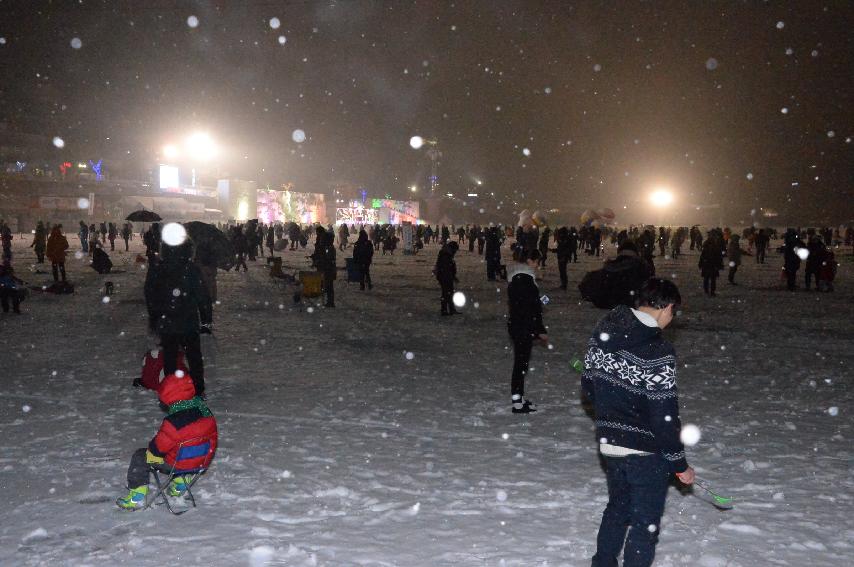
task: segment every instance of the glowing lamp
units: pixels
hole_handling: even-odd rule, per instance
[[[674,201],[674,197],[673,193],[664,189],[660,189],[653,192],[650,196],[650,200],[653,205],[657,207],[665,207],[669,205]]]

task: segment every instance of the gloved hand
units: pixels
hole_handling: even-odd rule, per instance
[[[199,333],[202,334],[212,334],[212,324],[210,323],[206,323],[208,324],[204,324],[200,325]]]
[[[146,463],[151,464],[164,464],[164,459],[155,455],[148,450],[146,450]]]

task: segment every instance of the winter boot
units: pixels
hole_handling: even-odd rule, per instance
[[[134,511],[145,507],[148,490],[148,486],[143,486],[130,489],[129,493],[126,497],[117,499],[116,502],[117,506],[123,510]]]
[[[519,413],[524,414],[535,412],[537,411],[533,406],[530,401],[520,398],[518,399],[514,399],[512,405],[512,413],[517,414]]]
[[[179,497],[183,495],[186,491],[191,477],[185,476],[177,476],[172,479],[168,488],[167,493],[170,497]]]

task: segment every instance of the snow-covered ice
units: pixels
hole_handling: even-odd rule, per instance
[[[268,277],[263,262],[251,263],[249,274],[220,272],[213,340],[205,339],[209,404],[219,421],[220,447],[211,470],[197,485],[198,507],[177,518],[160,509],[128,513],[116,509],[131,452],[147,443],[163,417],[152,393],[131,388],[144,352],[150,348],[141,287],[145,273],[128,261],[141,249],[137,238],[129,254],[112,254],[118,272],[102,277],[69,254],[68,272],[78,291],[69,297],[33,292],[20,316],[0,315],[0,488],[0,565],[162,565],[172,561],[188,565],[589,565],[606,490],[591,422],[578,403],[579,377],[568,361],[583,353],[590,331],[603,312],[579,302],[576,287],[583,273],[601,262],[582,254],[570,268],[570,293],[560,294],[553,257],[539,286],[552,297],[544,315],[553,349],[536,348],[526,390],[540,411],[527,417],[509,413],[511,356],[505,323],[506,291],[487,281],[479,255],[458,252],[459,290],[480,307],[453,318],[439,317],[439,290],[430,273],[437,249],[432,245],[416,256],[375,257],[372,292],[338,278],[335,309],[300,310]],[[666,331],[678,351],[682,420],[702,429],[702,439],[688,450],[689,460],[716,491],[735,498],[734,510],[720,511],[671,487],[655,565],[836,567],[850,565],[854,554],[851,394],[852,262],[842,255],[834,294],[781,291],[775,242],[765,266],[744,258],[736,286],[721,285],[716,300],[703,296],[695,252],[656,263],[660,274],[676,274],[684,299],[682,313]],[[50,273],[37,274],[29,237],[15,239],[15,266],[31,286],[49,283]],[[304,253],[285,253],[286,270],[304,267]],[[116,284],[110,303],[101,303],[106,278]]]

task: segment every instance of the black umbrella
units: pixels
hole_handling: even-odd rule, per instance
[[[198,221],[183,223],[188,235],[195,245],[197,258],[201,259],[204,264],[216,264],[220,269],[229,270],[234,264],[235,255],[232,244],[225,234],[214,225]]]
[[[153,222],[158,222],[162,220],[160,216],[152,211],[144,210],[139,210],[133,212],[126,217],[127,221],[148,223]]]

